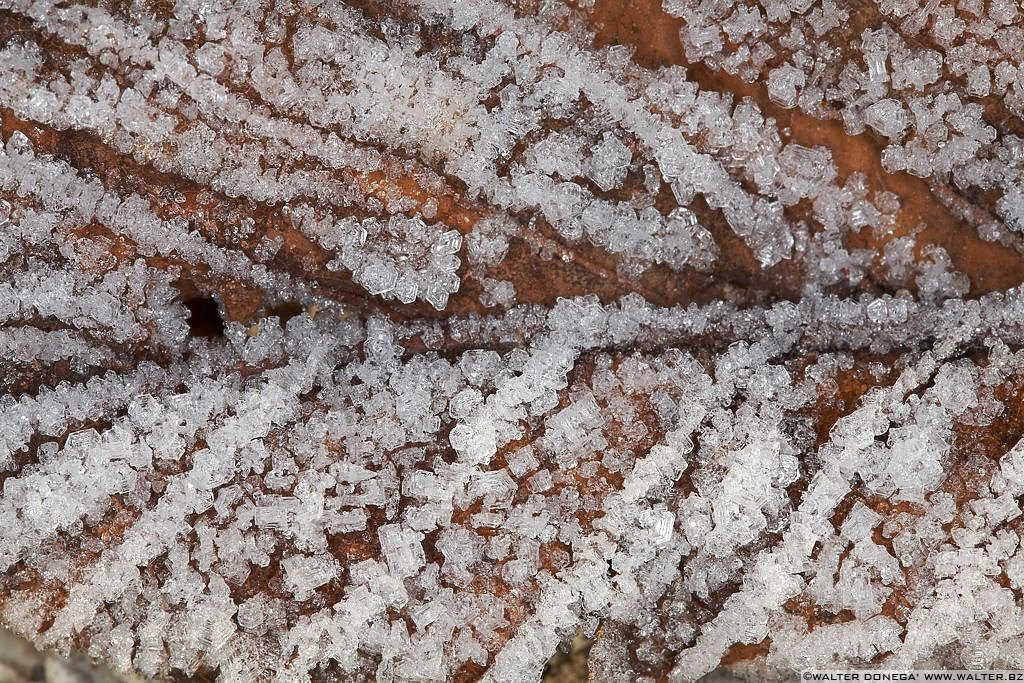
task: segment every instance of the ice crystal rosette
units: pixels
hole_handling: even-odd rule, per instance
[[[42,648],[79,649],[121,671],[154,678],[301,681],[537,680],[557,646],[580,633],[595,640],[589,664],[593,681],[692,680],[720,666],[764,680],[808,666],[1024,667],[1022,500],[1024,493],[1024,237],[1024,12],[1012,0],[663,0],[193,2],[0,0],[0,620]]]

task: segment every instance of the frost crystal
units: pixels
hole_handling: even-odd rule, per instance
[[[722,665],[755,680],[779,680],[810,666],[1019,668],[1024,580],[1024,400],[1024,137],[1021,7],[1009,0],[839,3],[829,0],[693,0],[517,3],[423,0],[394,3],[90,3],[6,0],[0,21],[0,621],[43,648],[82,649],[123,673],[161,680],[282,681],[538,680],[557,647],[578,634],[594,640],[588,665],[593,681],[694,680]]]

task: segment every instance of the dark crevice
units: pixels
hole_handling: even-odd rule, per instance
[[[216,338],[224,338],[225,324],[218,304],[211,296],[187,298],[182,304],[189,310],[190,314],[186,321],[189,327],[189,335],[193,337]]]

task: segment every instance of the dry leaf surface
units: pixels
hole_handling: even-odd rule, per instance
[[[1023,667],[1024,354],[1024,240],[1024,15],[1013,0],[787,0],[205,2],[0,0],[0,620],[40,646],[82,650],[118,670],[150,677],[289,681],[536,680],[560,642],[594,636],[588,669],[593,681],[692,680],[720,666],[768,680],[808,666]]]

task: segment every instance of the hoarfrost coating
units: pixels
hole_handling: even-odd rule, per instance
[[[419,680],[538,680],[557,646],[578,634],[595,639],[588,663],[594,681],[693,680],[722,665],[754,679],[784,679],[795,669],[846,666],[1024,668],[1024,515],[1024,297],[1023,34],[1019,5],[1007,0],[842,3],[820,0],[502,2],[100,3],[0,0],[0,620],[42,648],[79,649],[121,671],[154,678],[208,676],[224,681]]]

